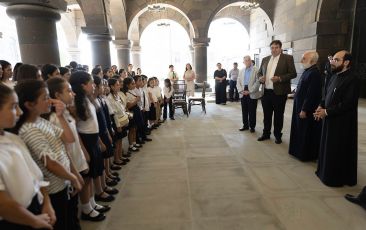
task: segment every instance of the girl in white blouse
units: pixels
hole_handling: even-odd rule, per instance
[[[48,183],[43,181],[43,175],[40,169],[33,160],[25,144],[19,137],[3,130],[14,127],[17,120],[22,113],[18,105],[18,98],[14,91],[3,84],[0,84],[0,177],[0,229],[51,229],[56,220],[55,213],[53,209],[47,192],[44,187]]]
[[[42,171],[46,179],[50,181],[50,186],[47,187],[53,207],[54,207],[57,219],[54,229],[63,229],[70,224],[67,217],[69,186],[70,182],[76,192],[81,191],[81,184],[77,176],[70,171],[70,160],[66,151],[65,144],[74,142],[75,140],[67,121],[63,116],[65,108],[65,104],[61,101],[49,98],[48,90],[44,82],[37,80],[26,80],[17,84],[15,88],[19,98],[19,105],[23,112],[17,124],[17,129],[19,126],[19,136],[23,139],[30,151],[33,158]],[[42,118],[41,116],[49,113],[52,105],[54,108],[57,116],[60,121],[62,128],[57,127],[47,120]]]

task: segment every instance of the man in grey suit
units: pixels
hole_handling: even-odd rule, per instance
[[[256,120],[257,100],[263,96],[263,85],[259,81],[257,77],[258,70],[253,64],[250,56],[245,56],[244,59],[245,68],[239,71],[239,75],[237,81],[237,88],[241,99],[242,113],[243,127],[238,130],[242,131],[249,130],[253,133],[255,132]]]
[[[293,56],[282,53],[282,44],[280,40],[275,40],[270,43],[271,55],[263,58],[258,74],[261,83],[264,84],[264,94],[262,98],[262,104],[264,116],[264,127],[262,136],[258,138],[258,141],[262,141],[270,139],[272,123],[272,115],[274,112],[274,135],[276,139],[275,143],[278,144],[282,143],[282,132],[285,108],[287,96],[291,91],[291,79],[296,78],[297,74],[295,68]]]

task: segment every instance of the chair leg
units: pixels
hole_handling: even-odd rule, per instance
[[[190,115],[191,111],[191,103],[189,103],[188,106],[188,112]]]
[[[206,114],[205,101],[203,101],[202,104],[202,108],[205,114]]]

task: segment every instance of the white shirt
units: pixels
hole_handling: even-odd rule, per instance
[[[70,143],[66,144],[66,148],[77,171],[80,172],[84,171],[84,170],[88,169],[88,165],[80,143],[79,136],[76,128],[76,124],[75,120],[71,115],[68,110],[64,110],[64,117],[68,123],[69,126],[73,134],[75,141],[74,143]],[[60,122],[55,113],[52,113],[50,117],[50,122],[54,124],[60,128],[62,128]]]
[[[151,93],[152,97],[152,99],[153,101],[149,103],[154,103],[158,101],[158,100],[155,93],[154,88],[155,88],[157,87],[151,88],[152,87],[147,87],[147,92],[150,93]]]
[[[80,119],[76,122],[78,132],[84,134],[94,134],[99,133],[99,127],[96,113],[96,109],[89,99],[86,99],[87,104],[89,109],[89,116],[86,121],[84,121]]]
[[[42,118],[38,118],[34,123],[27,122],[22,125],[19,131],[19,135],[26,144],[30,151],[33,159],[41,170],[43,172],[45,180],[50,182],[50,184],[47,188],[49,194],[54,194],[64,189],[69,182],[62,178],[58,177],[46,168],[47,164],[45,156],[47,156],[52,159],[60,163],[66,170],[70,171],[70,162],[66,152],[66,149],[61,139],[64,130],[56,126],[50,122]]]
[[[267,67],[266,75],[265,88],[268,89],[273,89],[273,83],[271,79],[272,78],[274,77],[275,71],[277,67],[278,62],[280,57],[280,55],[279,55],[275,57],[271,56],[270,60]]]
[[[43,175],[40,169],[33,160],[28,149],[23,141],[17,136],[11,133],[5,132],[4,135],[0,136],[0,191],[5,191],[18,203],[25,208],[29,206],[34,196],[38,193],[38,199],[41,204],[43,203],[43,197],[40,191],[40,187],[47,186],[48,183],[43,181]]]
[[[173,94],[174,90],[173,87],[169,88],[164,86],[163,91],[165,99],[166,98],[171,98]]]
[[[141,99],[143,107],[144,110],[146,111],[150,111],[150,104],[147,88],[147,86],[144,87],[140,89],[142,90],[141,94],[142,95]]]
[[[154,93],[157,99],[161,98],[162,94],[161,93],[162,89],[158,86],[155,86],[153,89],[153,93]]]
[[[113,94],[109,94],[107,98],[108,103],[106,104],[110,106],[109,109],[109,111],[110,115],[114,115],[113,118],[114,118],[114,122],[118,128],[120,127],[118,119],[118,117],[124,116],[126,111],[126,110],[122,102],[122,100],[118,93],[115,97]]]

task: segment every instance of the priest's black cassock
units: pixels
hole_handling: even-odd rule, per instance
[[[339,187],[346,185],[351,186],[357,185],[357,149],[358,127],[357,114],[359,91],[359,82],[357,78],[350,69],[346,71],[332,76],[325,94],[325,98],[323,98],[321,106],[326,109],[328,115],[323,120],[320,147],[318,166],[316,174],[326,186]]]
[[[291,127],[289,150],[289,154],[292,155],[302,161],[312,161],[318,158],[320,140],[321,126],[321,122],[314,120],[313,114],[321,101],[322,83],[322,77],[316,65],[314,65],[304,70],[297,87],[294,99],[293,111]],[[306,111],[306,118],[303,119],[299,117],[301,111]]]

